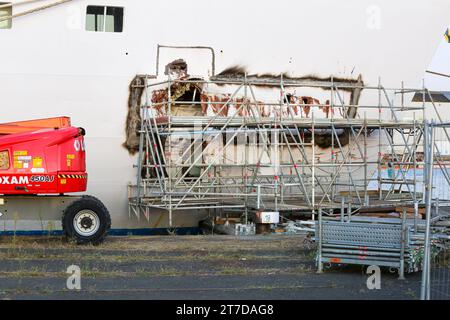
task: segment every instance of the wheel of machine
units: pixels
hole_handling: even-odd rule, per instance
[[[78,244],[91,244],[96,245],[102,242],[105,238],[111,226],[111,219],[108,210],[101,201],[94,197],[90,196],[83,196],[68,206],[63,212],[62,223],[64,233],[68,238],[73,240]]]

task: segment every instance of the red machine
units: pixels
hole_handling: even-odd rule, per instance
[[[87,187],[86,159],[84,137],[85,133],[84,129],[71,126],[70,119],[66,117],[55,118],[0,124],[0,193],[6,196],[19,195],[35,196],[40,195],[58,195],[63,198],[66,193],[82,192],[86,191]],[[69,198],[70,205],[63,211],[63,229],[66,235],[80,243],[99,243],[106,235],[111,223],[108,211],[98,199],[89,196]],[[39,200],[44,198],[39,196]]]

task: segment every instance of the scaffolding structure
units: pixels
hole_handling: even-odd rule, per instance
[[[140,142],[137,169],[137,181],[129,190],[130,215],[149,217],[154,209],[168,211],[170,224],[176,210],[206,210],[218,214],[227,210],[241,212],[246,221],[249,213],[260,210],[284,213],[295,212],[310,212],[314,220],[318,214],[349,216],[365,208],[411,206],[417,214],[418,207],[424,200],[424,189],[419,187],[421,176],[415,171],[423,169],[423,139],[426,115],[426,100],[431,99],[432,111],[438,112],[428,89],[386,88],[380,84],[373,86],[335,81],[305,81],[279,78],[270,80],[249,79],[245,76],[236,79],[194,80],[171,80],[155,83],[145,82],[145,102],[141,110]],[[224,101],[199,100],[194,91],[192,99],[186,101],[186,96],[172,93],[180,86],[189,86],[205,93],[213,86],[233,88]],[[315,100],[307,103],[293,96],[306,88],[321,90],[329,95],[325,104]],[[345,92],[362,92],[372,97],[373,104],[345,101]],[[264,86],[277,93],[278,99],[262,99],[255,93]],[[424,102],[413,105],[405,105],[405,95],[413,95],[420,92]],[[153,94],[162,88],[166,97],[161,101],[154,101]],[[447,160],[441,157],[436,163],[447,173]],[[231,151],[239,155],[231,161],[224,160]],[[214,109],[214,114],[206,114],[205,108]],[[236,111],[232,114],[225,112],[230,106]],[[270,108],[270,117],[263,112]],[[177,140],[183,140],[183,144],[176,145]],[[320,145],[326,139],[328,146]],[[450,175],[444,176],[450,183]]]
[[[442,172],[443,168],[439,167],[436,171],[436,164],[441,161],[441,153],[436,142],[436,137],[439,130],[444,131],[447,136],[447,132],[450,128],[450,123],[444,122],[439,117],[439,121],[434,121],[425,124],[425,175],[425,195],[426,215],[424,233],[424,243],[423,266],[421,289],[421,300],[448,300],[450,297],[450,211],[448,207],[442,207],[435,185],[436,179],[435,180],[436,173]],[[446,188],[450,187],[448,184]]]
[[[318,267],[318,272],[323,272],[324,264],[351,264],[383,266],[398,269],[399,279],[404,279],[404,273],[422,270],[422,282],[421,299],[430,299],[430,292],[438,292],[441,297],[448,298],[449,270],[448,254],[450,246],[450,212],[448,204],[449,199],[441,198],[439,187],[448,189],[450,185],[448,179],[448,158],[441,153],[439,145],[436,140],[436,131],[441,130],[442,135],[447,138],[446,142],[450,142],[447,131],[450,126],[444,123],[438,114],[438,120],[424,121],[422,129],[423,138],[416,143],[422,147],[423,156],[418,166],[423,169],[422,189],[424,190],[423,199],[414,203],[413,217],[408,217],[408,202],[400,201],[401,216],[393,218],[368,217],[349,215],[340,219],[324,216],[319,208],[319,220],[316,224],[316,239],[318,243],[317,261]],[[424,207],[423,217],[418,218],[418,206],[420,202]],[[446,184],[438,186],[436,175],[442,176]],[[436,272],[437,276],[431,277]]]

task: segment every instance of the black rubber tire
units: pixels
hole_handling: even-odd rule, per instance
[[[97,245],[103,242],[107,235],[111,227],[111,220],[109,212],[102,202],[98,199],[92,196],[83,196],[69,205],[64,211],[62,217],[62,226],[65,236],[70,240],[74,241],[78,244],[88,244]],[[89,236],[83,236],[77,232],[74,226],[74,219],[78,212],[83,210],[90,210],[96,213],[99,219],[100,226],[96,232]]]

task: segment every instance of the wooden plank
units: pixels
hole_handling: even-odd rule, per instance
[[[406,207],[406,212],[409,214],[414,214],[414,208],[412,207]],[[418,211],[419,214],[424,215],[426,211],[426,208],[422,207],[424,208],[419,208]],[[403,207],[396,207],[395,210],[397,212],[402,213],[403,211]]]

